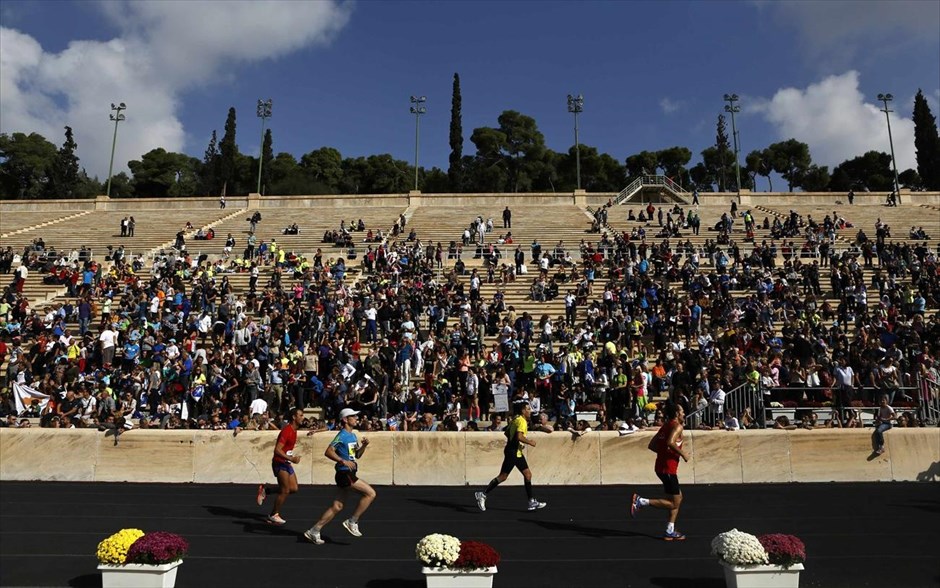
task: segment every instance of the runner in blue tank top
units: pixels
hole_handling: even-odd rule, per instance
[[[341,428],[325,451],[325,456],[335,462],[337,493],[332,505],[326,510],[315,525],[303,534],[311,542],[319,545],[326,542],[320,536],[321,529],[343,510],[350,489],[358,492],[361,496],[359,503],[352,516],[342,523],[348,532],[357,538],[363,536],[358,527],[358,520],[375,499],[376,493],[370,485],[358,478],[358,464],[356,460],[362,456],[370,441],[365,437],[360,443],[354,431],[359,419],[359,412],[347,407],[341,411],[339,417]]]

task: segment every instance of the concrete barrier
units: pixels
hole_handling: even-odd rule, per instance
[[[252,483],[275,481],[270,466],[276,432],[243,432],[236,436],[228,432],[196,431],[131,431],[122,435],[116,445],[113,436],[90,430],[0,429],[0,480],[86,481],[93,482]],[[940,481],[940,429],[895,429],[886,434],[886,453],[876,456],[871,454],[870,430],[817,430],[724,432],[720,431],[686,431],[686,446],[692,455],[689,463],[680,465],[679,476],[684,484],[720,484],[854,481]],[[501,433],[412,433],[376,432],[367,435],[371,444],[360,462],[363,479],[378,485],[483,485],[498,472],[506,439]],[[642,432],[620,437],[614,432],[594,432],[576,439],[565,433],[532,433],[538,445],[525,451],[537,485],[658,484],[653,469],[654,456],[647,448],[652,432]],[[295,452],[303,459],[294,467],[301,484],[333,485],[334,465],[322,455],[336,434],[324,431],[310,436],[301,432]],[[521,485],[521,476],[511,475],[507,484]]]

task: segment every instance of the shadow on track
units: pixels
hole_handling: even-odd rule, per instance
[[[568,531],[595,538],[618,537],[647,537],[653,539],[661,539],[661,537],[648,534],[614,529],[591,527],[568,523],[564,523],[522,518],[518,522],[533,524],[551,531]]]

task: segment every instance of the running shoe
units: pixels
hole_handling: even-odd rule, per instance
[[[317,545],[321,545],[326,542],[322,539],[319,531],[315,531],[311,528],[304,532],[304,537],[309,541]]]
[[[547,506],[547,502],[540,502],[535,499],[531,499],[528,504],[528,510],[531,511],[541,509]]]
[[[630,510],[632,518],[636,518],[636,516],[641,506],[639,502],[639,497],[637,493],[633,493]]]
[[[475,497],[478,507],[480,511],[486,511],[486,494],[482,492],[476,492]]]
[[[357,521],[356,523],[347,518],[342,524],[348,532],[352,535],[356,537],[360,537],[363,535],[359,530]]]
[[[271,515],[267,517],[267,523],[280,526],[285,524],[287,522],[280,515],[276,513]]]
[[[256,499],[258,506],[261,506],[266,498],[266,490],[264,484],[260,484],[258,487]]]
[[[685,535],[677,531],[670,532],[665,533],[663,537],[665,541],[683,541],[687,538]]]

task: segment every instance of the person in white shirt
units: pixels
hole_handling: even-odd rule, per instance
[[[110,366],[113,361],[116,346],[118,339],[118,333],[111,328],[110,324],[106,324],[106,325],[99,336],[99,341],[101,345],[102,363],[105,366]]]
[[[884,394],[881,397],[879,409],[877,415],[877,424],[872,436],[872,445],[874,453],[879,455],[884,453],[884,433],[893,427],[892,423],[896,418],[896,412],[889,404],[888,395]]]
[[[730,431],[736,431],[740,429],[740,425],[738,419],[736,418],[731,410],[727,410],[721,428]]]
[[[251,402],[249,409],[249,415],[252,417],[261,414],[261,415],[265,414],[268,409],[268,404],[263,398],[259,397]]]

